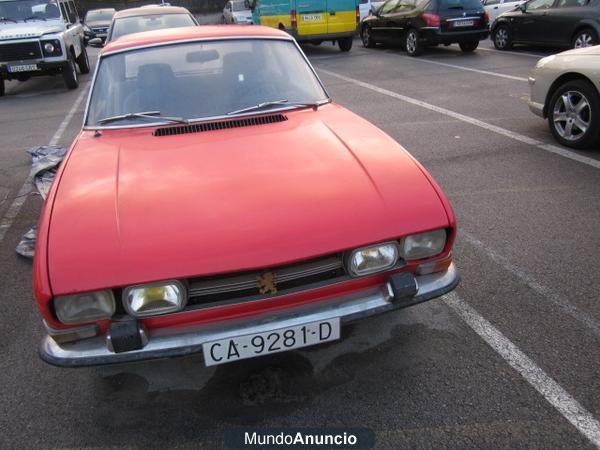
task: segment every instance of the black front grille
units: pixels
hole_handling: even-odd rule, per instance
[[[341,254],[268,270],[192,279],[188,280],[188,308],[195,309],[265,299],[318,287],[341,281],[347,278],[344,268]]]
[[[287,121],[287,117],[281,114],[270,115],[222,121],[201,123],[187,125],[167,127],[157,129],[153,132],[155,136],[170,136],[190,133],[194,133],[227,129],[277,123]]]
[[[0,44],[0,61],[6,62],[7,61],[14,61],[27,60],[41,58],[41,48],[39,42],[33,40],[32,42]]]

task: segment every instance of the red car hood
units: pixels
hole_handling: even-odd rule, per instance
[[[286,113],[288,120],[280,123],[175,136],[154,137],[151,129],[106,130],[97,138],[89,131],[82,132],[67,159],[55,196],[48,238],[48,261],[50,281],[54,295],[154,281],[268,267],[348,249],[424,230],[448,226],[448,216],[438,194],[420,168],[398,144],[374,126],[341,107],[331,104],[317,110],[304,110]]]

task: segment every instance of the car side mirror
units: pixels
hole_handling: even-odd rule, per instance
[[[527,7],[526,3],[523,3],[519,5],[519,10],[520,8],[521,12],[526,13],[527,9]]]
[[[103,47],[103,43],[101,38],[94,38],[89,40],[88,45],[92,47],[99,48]]]

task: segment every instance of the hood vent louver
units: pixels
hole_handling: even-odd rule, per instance
[[[277,123],[287,121],[287,117],[281,114],[273,114],[275,115],[270,115],[246,118],[212,122],[189,124],[190,125],[172,126],[155,129],[153,136],[171,136],[192,133],[194,133],[221,130],[234,128],[260,125]]]

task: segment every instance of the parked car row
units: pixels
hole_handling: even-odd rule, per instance
[[[371,4],[368,14],[361,12],[360,36],[365,47],[372,47],[380,43],[385,44],[393,43],[402,45],[410,56],[419,56],[427,46],[459,44],[462,50],[468,52],[476,49],[479,42],[490,35],[497,50],[507,50],[518,44],[579,48],[600,44],[600,0],[537,0],[521,1],[487,0],[388,0],[378,7]]]

